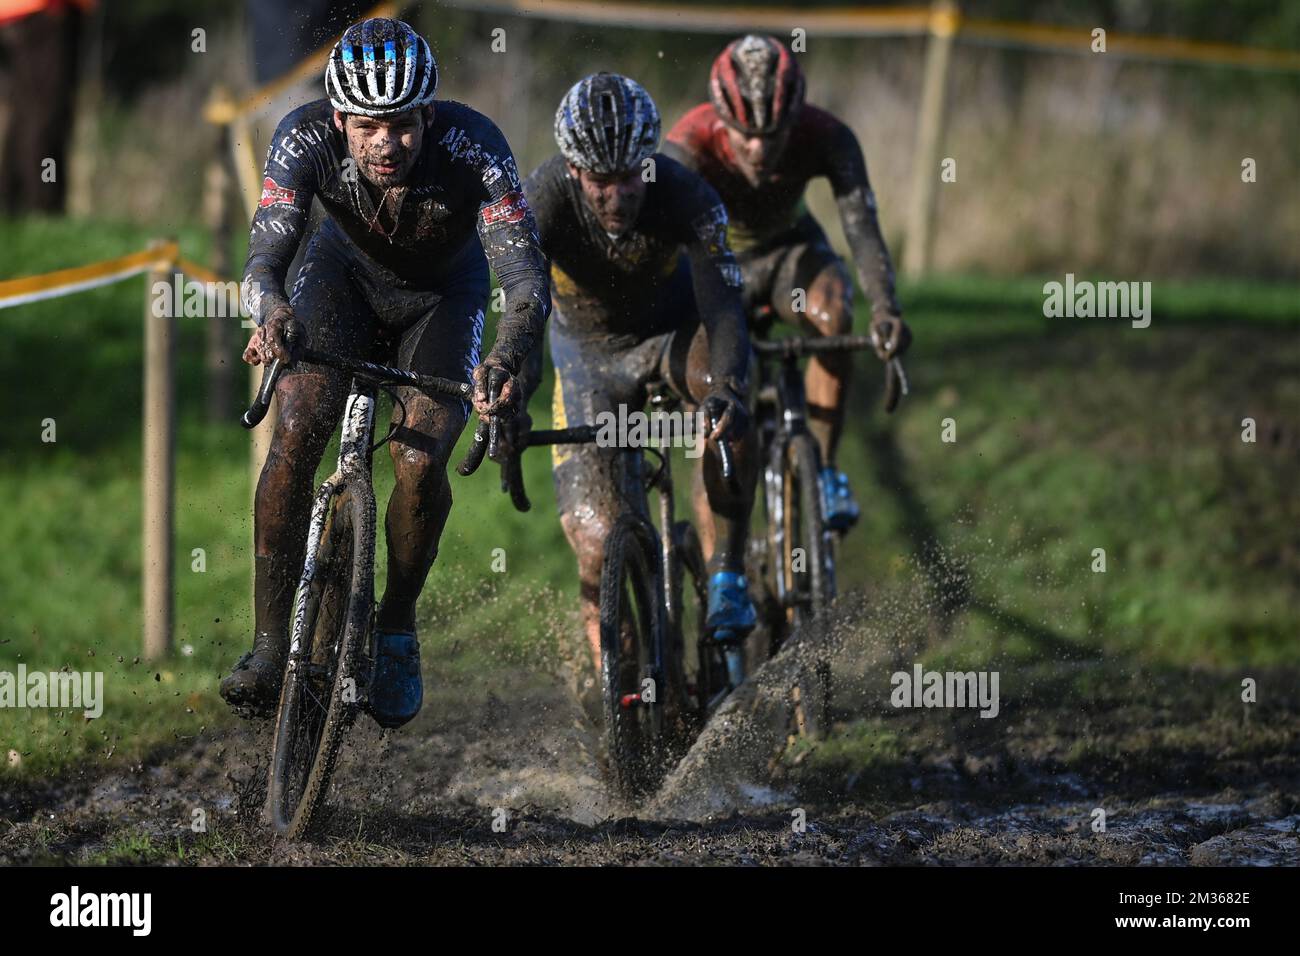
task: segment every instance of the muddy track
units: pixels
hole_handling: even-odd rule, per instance
[[[887,675],[916,650],[897,647],[900,622],[876,611],[873,625],[857,610],[770,662],[722,708],[655,798],[637,807],[620,804],[606,782],[600,735],[572,693],[576,678],[565,668],[503,663],[486,680],[462,676],[439,654],[426,661],[426,708],[410,726],[385,734],[363,719],[345,744],[325,824],[314,841],[293,844],[270,837],[259,820],[270,724],[227,727],[124,771],[35,784],[0,797],[0,863],[61,862],[191,864],[917,864],[1300,864],[1300,705],[1288,699],[1251,722],[1236,709],[1206,707],[1205,698],[1231,686],[1232,675],[1150,674],[1110,662],[1067,660],[1006,668],[1002,717],[984,722],[968,711],[891,712]],[[787,686],[798,663],[812,655],[833,662],[837,724],[828,741],[815,748],[791,739]],[[1104,689],[1081,695],[1071,689],[1082,673],[1109,675]],[[862,732],[873,719],[884,729],[876,738]],[[1279,675],[1273,686],[1297,686],[1293,675]],[[203,812],[205,832],[193,830],[196,809]],[[1096,831],[1097,809],[1105,811],[1106,831]]]

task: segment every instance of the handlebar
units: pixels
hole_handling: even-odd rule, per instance
[[[465,457],[457,466],[457,472],[462,476],[469,476],[478,469],[485,457],[496,457],[497,446],[499,438],[499,418],[494,415],[484,419],[481,415],[473,437],[473,443]],[[489,404],[495,403],[500,396],[501,391],[509,380],[509,373],[499,367],[490,367],[488,374],[488,392]]]
[[[600,429],[592,425],[582,425],[564,429],[534,430],[529,432],[525,441],[525,447],[534,447],[564,444],[587,444],[596,442]],[[531,503],[526,493],[521,465],[522,453],[517,453],[502,462],[501,486],[503,492],[508,492],[515,508],[522,512],[530,511]],[[724,438],[716,441],[723,478],[729,481],[734,481],[733,459],[729,441]]]
[[[757,339],[751,340],[758,357],[792,361],[805,356],[838,352],[874,350],[876,346],[871,335],[848,335],[844,336],[790,337],[771,340]],[[886,374],[884,408],[886,412],[893,412],[897,406],[901,397],[909,393],[908,381],[900,359],[895,356],[886,362]]]
[[[417,388],[429,393],[470,400],[472,396],[472,386],[468,383],[423,374],[361,360],[351,359],[312,349],[301,349],[299,360],[336,369],[374,382],[379,385],[403,385]],[[262,381],[254,401],[241,417],[241,424],[247,429],[255,428],[266,416],[277,385],[287,366],[280,359],[275,359],[264,369]]]
[[[474,389],[472,384],[418,373],[366,361],[348,358],[304,347],[296,360],[333,368],[373,382],[378,385],[403,385],[417,388],[426,392],[471,401]],[[276,358],[264,367],[262,380],[255,398],[240,420],[244,428],[253,429],[262,422],[269,410],[278,382],[290,364]],[[479,420],[470,449],[456,470],[462,476],[472,475],[486,457],[495,457],[498,443],[499,423],[497,417]],[[566,429],[529,431],[525,447],[548,445],[594,443],[600,430],[591,424]],[[502,490],[509,493],[515,507],[520,511],[529,511],[531,506],[524,488],[520,456],[516,453],[502,463]],[[735,474],[730,444],[725,438],[716,441],[723,478],[733,483]],[[489,401],[495,402],[508,378],[504,371],[493,368],[489,377]]]
[[[875,347],[871,337],[864,335],[847,335],[842,336],[792,337],[773,339],[752,339],[752,346],[760,356],[770,356],[782,358],[798,358],[806,355],[863,350],[871,350]]]

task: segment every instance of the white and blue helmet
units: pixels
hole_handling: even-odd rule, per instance
[[[334,108],[341,112],[375,117],[389,115],[424,106],[433,101],[438,80],[437,65],[427,42],[406,23],[400,20],[376,17],[349,26],[332,51],[325,72],[326,92]]]
[[[648,92],[634,80],[617,74],[602,72],[587,76],[574,85],[562,99],[555,116],[555,135],[558,146],[567,161],[580,168],[603,175],[624,173],[637,167],[658,148],[661,127],[658,110]]]

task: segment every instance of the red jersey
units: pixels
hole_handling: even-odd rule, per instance
[[[805,103],[797,114],[784,151],[772,173],[756,187],[742,174],[729,142],[727,128],[711,103],[704,103],[687,112],[669,131],[664,151],[699,173],[719,194],[728,211],[730,222],[728,238],[732,249],[743,258],[745,252],[780,240],[806,212],[803,195],[810,180],[824,175],[830,183],[861,280],[875,309],[897,312],[892,266],[877,223],[876,206],[860,145],[852,129],[830,113]]]

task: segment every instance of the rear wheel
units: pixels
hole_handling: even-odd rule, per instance
[[[797,434],[792,437],[785,449],[782,487],[784,498],[785,545],[779,557],[785,567],[786,580],[793,585],[786,601],[787,618],[792,629],[824,614],[834,600],[835,590],[831,535],[824,523],[820,487],[820,462],[817,447],[809,434]]]
[[[664,619],[660,598],[657,542],[645,523],[631,514],[622,515],[606,542],[600,590],[601,678],[610,766],[616,787],[622,796],[631,799],[645,795],[659,785],[666,768],[662,695],[669,692],[662,672]]]
[[[269,790],[272,825],[293,840],[306,835],[321,808],[345,731],[356,714],[364,676],[361,664],[363,646],[369,633],[373,606],[373,549],[375,518],[373,497],[347,490],[332,496],[317,545],[308,557],[309,581],[305,589],[301,585],[295,603],[294,633],[298,641],[298,652],[290,654],[277,717]]]

